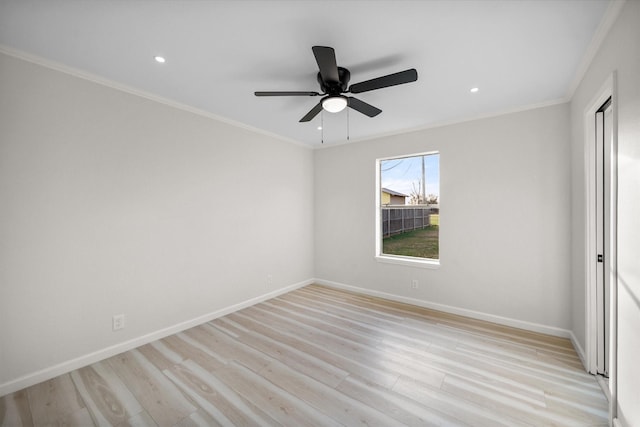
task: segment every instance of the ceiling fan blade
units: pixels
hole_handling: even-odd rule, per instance
[[[317,92],[312,92],[292,91],[257,91],[253,93],[258,97],[267,96],[316,96],[321,95]]]
[[[312,50],[316,59],[322,79],[326,82],[339,82],[339,76],[334,49],[330,47],[318,46],[313,46]]]
[[[360,93],[383,88],[407,83],[417,81],[417,73],[416,69],[409,69],[400,72],[376,78],[351,85],[348,92],[355,93]]]
[[[348,101],[348,106],[353,109],[369,117],[374,117],[382,112],[382,110],[356,98],[352,97],[347,97]]]
[[[299,122],[307,122],[312,120],[322,109],[322,102],[319,102],[316,106],[311,109]]]

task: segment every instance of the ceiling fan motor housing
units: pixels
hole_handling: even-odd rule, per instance
[[[339,82],[328,81],[324,81],[320,73],[317,74],[317,79],[322,91],[323,92],[329,95],[338,95],[342,93],[347,91],[348,85],[350,78],[350,73],[347,69],[342,67],[338,67]]]

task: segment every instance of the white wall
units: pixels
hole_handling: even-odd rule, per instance
[[[583,116],[588,105],[612,72],[617,71],[618,145],[618,275],[618,415],[622,425],[631,426],[640,425],[640,296],[640,50],[637,45],[640,40],[640,1],[626,1],[614,26],[604,41],[572,99],[571,106],[572,134],[572,173],[573,273],[572,302],[573,308],[573,330],[583,346],[585,339],[585,299],[584,232],[585,228],[584,207],[584,151],[585,141]]]
[[[559,105],[311,152],[270,137],[176,109],[0,54],[0,393],[74,363],[208,315],[316,277],[326,281],[441,305],[558,331],[570,328],[584,348],[584,109],[612,71],[618,72],[619,166],[618,244],[619,272],[618,414],[624,426],[640,425],[640,333],[640,118],[640,2],[629,0],[568,105]],[[434,270],[379,263],[374,260],[375,158],[435,150],[441,152],[441,268]],[[119,313],[127,314],[126,330],[111,332],[111,315]],[[420,280],[420,289],[411,292],[408,285],[413,278]]]
[[[90,360],[91,353],[113,348],[220,310],[313,278],[313,154],[312,150],[152,101],[11,57],[0,53],[0,275],[0,394],[44,378],[60,369]],[[126,329],[112,333],[111,315],[125,313]],[[268,284],[267,275],[272,275],[274,283]]]
[[[513,320],[521,326],[543,326],[546,332],[566,334],[571,325],[570,306],[570,170],[570,132],[568,103],[373,140],[322,149],[315,155],[315,273],[319,279],[397,296],[477,312],[498,321]],[[375,231],[375,159],[435,150],[440,152],[440,235],[441,267],[436,270],[381,263],[374,259]],[[411,279],[419,279],[419,290],[410,290]]]

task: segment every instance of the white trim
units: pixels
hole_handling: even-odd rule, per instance
[[[571,338],[571,331],[560,328],[496,315],[452,306],[408,297],[388,293],[359,287],[322,279],[315,279],[315,283],[357,293],[386,299],[449,313],[512,327],[534,332],[565,338]]]
[[[588,47],[583,56],[572,81],[565,96],[565,100],[571,100],[577,88],[584,77],[596,54],[599,50],[605,38],[608,34],[617,19],[626,0],[612,0],[609,4],[607,9],[601,20],[597,29],[592,38]]]
[[[613,427],[624,427],[617,417],[615,418],[613,418],[612,423]]]
[[[617,84],[617,74],[615,70],[607,79],[586,108],[583,117],[585,129],[584,139],[585,157],[585,206],[585,275],[586,296],[585,323],[586,367],[588,372],[595,374],[597,370],[596,366],[597,358],[597,344],[594,339],[597,326],[595,306],[596,302],[595,265],[594,261],[596,252],[595,217],[595,162],[595,130],[593,124],[593,120],[598,109],[611,97],[612,117],[612,130],[610,176],[610,200],[608,208],[610,212],[609,234],[610,238],[609,244],[605,251],[609,253],[610,301],[609,384],[611,398],[609,404],[610,422],[614,425],[617,414],[617,293],[618,286],[617,263],[617,165],[618,127]]]
[[[375,255],[375,260],[379,262],[391,264],[408,266],[417,268],[436,269],[440,268],[440,261],[435,259],[420,258],[414,257],[401,256],[379,255]]]
[[[610,254],[610,299],[611,303],[610,312],[610,340],[609,345],[610,349],[609,354],[610,359],[609,374],[609,385],[611,394],[610,405],[610,418],[612,425],[617,416],[617,358],[618,302],[618,271],[617,260],[618,234],[617,221],[618,215],[617,211],[618,203],[618,121],[617,72],[612,72],[612,99],[611,103],[612,111],[612,139],[611,143],[610,186],[610,246],[609,250]]]
[[[614,130],[617,126],[615,120],[616,110],[613,97],[614,73],[607,78],[607,79],[585,110],[583,117],[584,129],[585,193],[585,203],[584,207],[585,217],[585,251],[584,255],[585,267],[586,304],[585,317],[585,326],[586,368],[591,373],[596,373],[596,344],[593,339],[592,332],[596,326],[595,317],[595,308],[596,300],[594,280],[596,275],[594,259],[596,252],[596,238],[594,230],[596,229],[595,202],[596,180],[594,167],[595,161],[595,139],[594,118],[597,110],[605,103],[608,98],[612,96],[612,106],[614,106]]]
[[[313,147],[314,150],[326,149],[342,145],[375,140],[433,129],[460,124],[474,121],[499,117],[506,115],[564,104],[570,102],[570,99],[565,98],[561,98],[543,102],[499,110],[493,112],[482,114],[471,115],[464,117],[439,121],[406,129],[393,131],[357,138],[352,137],[348,140],[340,141],[334,143],[325,141],[322,145]]]
[[[588,371],[587,368],[585,351],[584,350],[577,339],[573,332],[574,331],[569,331],[570,333],[570,337],[569,337],[573,346],[581,361],[584,368]]]
[[[421,156],[428,156],[433,155],[440,154],[440,150],[432,150],[430,151],[421,151],[413,153],[395,155],[383,157],[376,159],[378,163],[382,161],[390,160],[394,160],[404,158],[416,157]]]
[[[314,149],[310,145],[258,128],[201,109],[120,83],[83,70],[72,67],[0,44],[0,53],[69,75],[120,91],[125,93],[143,98],[174,108],[214,120],[242,129],[273,138],[309,149]]]
[[[380,207],[381,203],[381,190],[382,186],[381,179],[381,163],[383,159],[376,159],[375,164],[375,191],[374,204],[373,208],[375,213],[375,223],[374,238],[375,242],[374,247],[374,256],[377,257],[382,253],[381,230],[381,211]]]
[[[199,325],[259,303],[313,283],[312,278],[307,280],[284,287],[250,299],[177,324],[129,340],[70,360],[23,376],[0,385],[0,397],[39,383],[69,372],[97,362],[113,356]]]
[[[382,249],[381,205],[381,195],[382,191],[381,174],[381,163],[382,161],[421,156],[440,155],[440,151],[436,150],[425,152],[419,152],[411,154],[406,154],[377,158],[375,164],[376,169],[375,174],[375,204],[374,208],[375,214],[375,243],[374,247],[375,251],[374,256],[376,261],[391,264],[402,265],[419,268],[436,269],[440,268],[440,259],[433,259],[383,254]],[[400,207],[410,209],[412,205],[399,205]],[[440,194],[438,197],[440,203]]]
[[[403,130],[384,133],[332,143],[328,143],[318,146],[314,146],[314,149],[325,149],[341,145],[373,140],[416,132],[453,125],[478,120],[485,119],[557,105],[571,102],[576,90],[584,77],[595,56],[619,15],[626,0],[611,0],[611,1],[600,22],[577,68],[574,76],[563,97],[556,99],[533,104],[500,110],[491,113],[472,115],[466,117],[440,121],[421,126]]]
[[[326,143],[319,145],[313,145],[305,143],[240,122],[194,107],[111,80],[67,65],[0,44],[0,53],[57,71],[123,92],[153,101],[184,111],[215,120],[246,130],[309,149],[315,150],[329,148],[341,145],[384,138],[473,121],[489,118],[567,103],[567,98],[557,99],[534,104],[499,110],[491,113],[472,115],[466,117],[440,121],[408,129],[399,130],[332,143]]]

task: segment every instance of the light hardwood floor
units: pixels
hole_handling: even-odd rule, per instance
[[[585,373],[570,341],[389,301],[312,285],[1,398],[0,403],[0,426],[36,425],[209,426],[227,425],[244,426],[397,426],[461,425],[480,426],[607,426],[607,402],[594,377]]]

